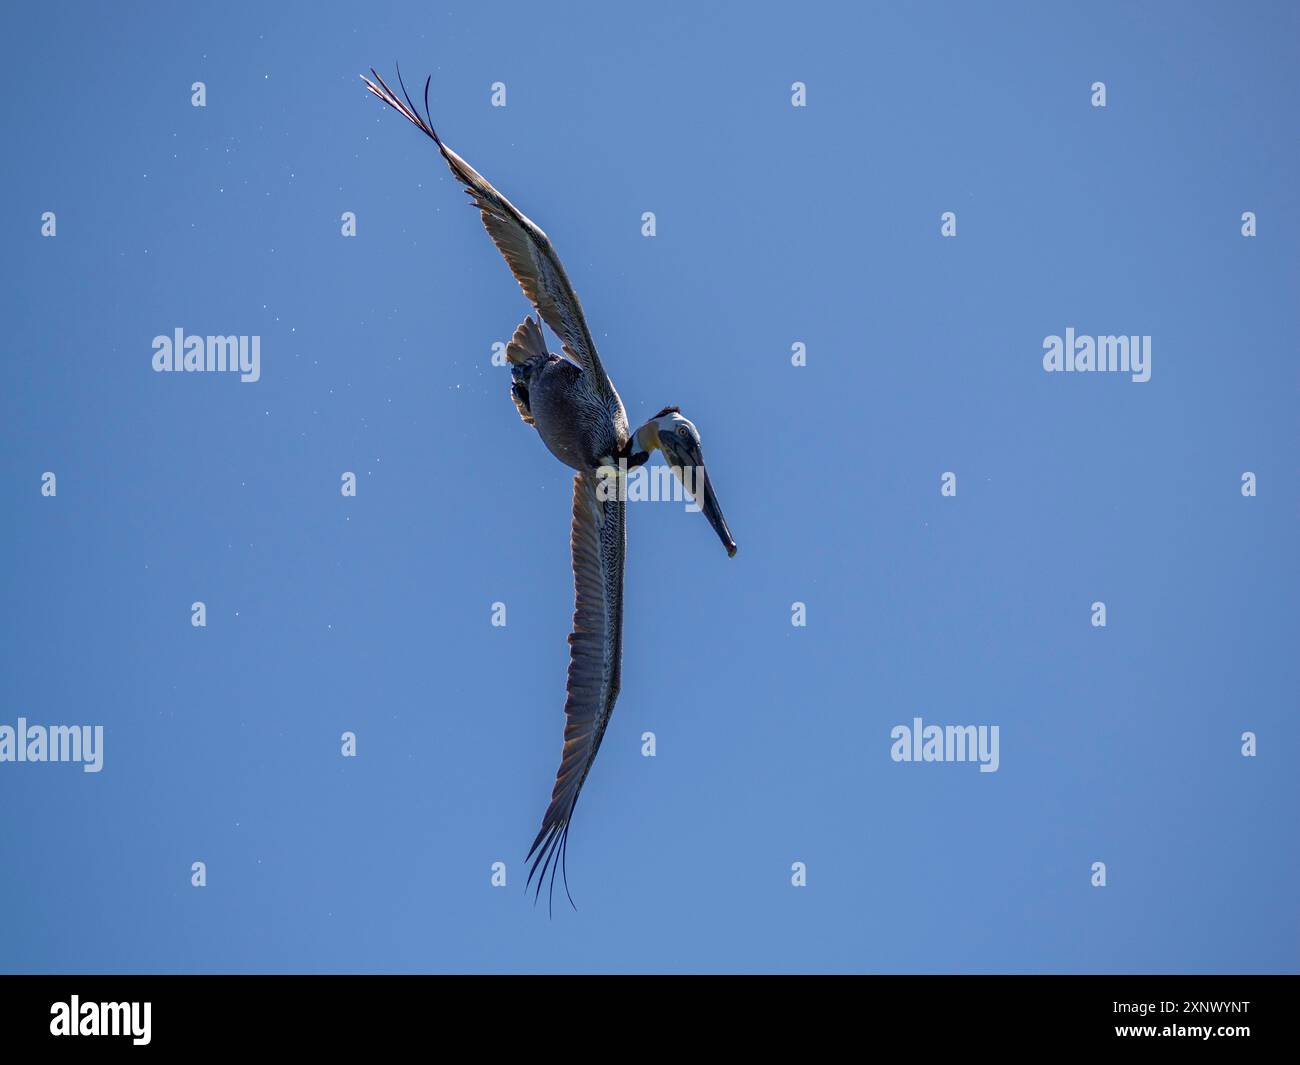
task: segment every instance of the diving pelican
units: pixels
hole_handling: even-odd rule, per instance
[[[562,756],[548,808],[525,860],[531,862],[527,884],[537,879],[535,902],[550,869],[549,903],[553,896],[556,869],[566,864],[568,834],[577,800],[597,754],[620,689],[624,565],[626,544],[624,495],[610,486],[623,484],[618,473],[645,463],[657,448],[711,524],[731,557],[737,550],[704,465],[699,432],[677,407],[667,406],[631,433],[624,406],[598,355],[577,296],[546,234],[442,141],[430,120],[426,80],[423,118],[402,85],[401,100],[372,68],[366,87],[430,138],[480,211],[483,224],[541,321],[526,316],[507,347],[513,400],[524,422],[534,427],[553,456],[576,471],[573,489],[571,547],[575,589]],[[562,340],[564,357],[547,352],[541,320]]]

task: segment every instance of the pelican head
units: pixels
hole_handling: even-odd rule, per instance
[[[637,430],[631,443],[630,451],[642,453],[647,459],[650,452],[658,448],[692,500],[700,506],[731,558],[738,550],[721,509],[705,466],[699,431],[693,423],[682,415],[677,407],[666,407]]]

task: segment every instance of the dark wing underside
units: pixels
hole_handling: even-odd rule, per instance
[[[484,224],[524,293],[547,323],[563,342],[565,354],[584,369],[592,387],[605,400],[614,392],[599,358],[577,296],[545,233],[524,215],[456,153],[443,143],[428,118],[428,81],[425,88],[425,116],[421,116],[404,91],[400,99],[373,69],[374,82],[363,78],[369,90],[382,101],[399,112],[433,140],[456,178],[463,183],[480,212]]]
[[[562,758],[549,805],[526,860],[531,861],[528,883],[537,875],[536,899],[549,870],[552,895],[556,869],[564,866],[569,826],[578,796],[596,756],[616,700],[620,684],[623,574],[626,542],[624,501],[614,498],[603,501],[597,495],[598,476],[590,471],[575,476],[571,546],[575,586],[575,607],[565,708],[566,720]]]

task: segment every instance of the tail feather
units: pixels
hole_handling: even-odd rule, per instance
[[[506,355],[510,362],[516,364],[523,364],[533,358],[547,358],[548,354],[540,325],[529,315],[517,328],[512,339],[507,346]]]
[[[519,325],[505,351],[511,367],[511,396],[524,422],[530,425],[535,425],[530,406],[530,389],[534,374],[552,358],[546,350],[544,336],[538,322],[529,316]]]

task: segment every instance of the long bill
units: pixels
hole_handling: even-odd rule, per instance
[[[716,532],[727,552],[729,557],[734,557],[737,551],[737,545],[730,531],[713,488],[710,478],[705,474],[703,509],[706,517]]]
[[[697,491],[695,498],[700,504],[704,514],[718,536],[727,552],[729,557],[734,557],[737,551],[737,546],[727,523],[701,455],[697,453],[693,457],[695,464],[694,475]],[[699,489],[702,480],[702,490]]]

